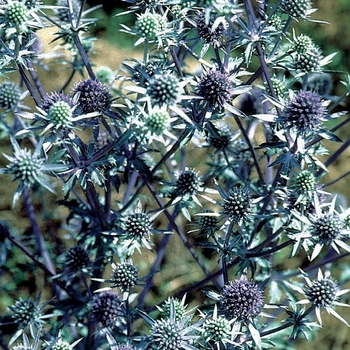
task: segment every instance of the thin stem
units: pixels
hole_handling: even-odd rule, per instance
[[[253,158],[253,161],[258,174],[260,184],[264,189],[265,192],[266,190],[265,181],[263,175],[258,161],[256,156],[255,151],[247,134],[238,116],[237,116],[233,114],[233,116],[248,146],[250,151]]]
[[[86,68],[89,75],[91,79],[95,80],[96,78],[96,77],[92,69],[92,67],[89,59],[87,55],[85,50],[82,45],[80,39],[78,35],[78,33],[74,32],[71,35],[83,61],[84,65]]]
[[[224,244],[224,250],[223,255],[221,259],[221,261],[223,280],[225,285],[228,284],[228,277],[227,258],[226,251],[229,251],[229,243],[233,228],[235,224],[235,222],[233,221],[231,221],[226,233]]]
[[[170,235],[169,234],[165,235],[164,235],[158,247],[157,251],[157,255],[155,261],[154,261],[149,273],[149,276],[146,281],[144,287],[143,285],[143,289],[138,298],[138,302],[137,307],[138,309],[142,309],[144,304],[145,299],[147,296],[150,290],[153,285],[153,279],[155,274],[159,271],[166,252],[166,248],[168,243],[170,239]],[[170,229],[170,225],[167,227]]]
[[[28,188],[24,188],[23,193],[23,197],[24,205],[28,215],[31,225],[33,236],[34,236],[39,253],[43,260],[45,265],[50,272],[51,275],[57,275],[53,264],[47,249],[46,250],[46,245],[39,225],[36,218],[35,211],[32,201],[30,197]]]
[[[21,77],[23,80],[34,101],[39,107],[41,100],[33,87],[32,83],[31,83],[26,74],[22,65],[19,65],[18,67]]]

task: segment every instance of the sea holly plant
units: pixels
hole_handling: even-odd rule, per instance
[[[79,0],[59,0],[49,5],[45,1],[1,0],[0,5],[0,118],[2,215],[0,221],[0,348],[5,349],[65,349],[136,350],[147,349],[198,350],[301,349],[328,321],[328,314],[347,327],[350,321],[343,309],[349,306],[349,272],[348,263],[350,233],[349,194],[332,187],[347,180],[343,157],[348,145],[350,75],[333,67],[334,55],[316,39],[317,30],[327,25],[327,18],[319,19],[312,0],[278,0],[272,1],[232,0],[183,1],[129,0],[107,22],[113,28],[119,23],[123,37],[128,37],[133,54],[117,67],[111,65],[105,54],[96,55],[95,43],[103,39],[96,25],[103,10]],[[43,49],[42,29],[46,29],[54,49]],[[316,29],[303,32],[303,22]],[[60,78],[47,80],[43,71]]]

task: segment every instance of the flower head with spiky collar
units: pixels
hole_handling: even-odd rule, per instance
[[[323,274],[322,269],[318,270],[317,278],[313,280],[310,279],[305,272],[301,270],[304,279],[306,283],[303,289],[295,285],[291,285],[291,288],[299,292],[300,294],[305,295],[306,299],[298,301],[297,304],[311,304],[311,306],[315,311],[317,319],[320,325],[322,326],[321,311],[325,310],[347,325],[350,326],[347,321],[336,312],[333,307],[337,306],[350,307],[350,305],[338,301],[339,297],[349,292],[349,289],[340,290],[338,283],[327,273]]]
[[[300,233],[293,235],[296,241],[294,249],[301,244],[307,252],[311,246],[312,252],[310,259],[312,260],[316,258],[324,247],[332,247],[340,255],[339,247],[350,253],[350,246],[343,241],[350,237],[350,232],[346,227],[342,219],[342,216],[335,210],[336,196],[329,205],[328,203],[321,205],[318,198],[317,193],[314,193],[314,199],[315,213],[311,214],[311,213],[306,216],[299,213],[296,210],[292,210],[292,214],[303,224],[303,229]],[[324,208],[328,208],[325,211]]]
[[[41,157],[43,139],[38,143],[33,153],[26,149],[22,149],[15,138],[11,136],[10,140],[14,151],[13,157],[3,154],[10,162],[6,168],[0,169],[0,174],[13,174],[13,180],[20,182],[15,192],[13,200],[13,204],[14,206],[25,188],[29,189],[36,183],[42,186],[48,190],[54,193],[54,189],[49,182],[45,173],[52,172],[58,172],[67,170],[67,166],[56,164],[47,164],[46,159]]]

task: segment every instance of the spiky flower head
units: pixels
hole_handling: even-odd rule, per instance
[[[321,216],[314,222],[311,230],[312,236],[316,239],[319,244],[324,244],[329,245],[335,240],[342,236],[343,227],[343,223],[341,219],[336,215],[332,215],[326,214]]]
[[[183,349],[182,345],[184,338],[181,332],[181,328],[179,324],[168,319],[162,319],[156,321],[153,325],[151,331],[151,348],[155,350],[158,349],[165,349],[178,350]]]
[[[28,30],[27,23],[29,19],[28,13],[28,9],[24,3],[20,1],[8,1],[5,8],[3,20],[7,27],[15,29],[19,33],[23,33]]]
[[[146,128],[153,134],[157,135],[161,135],[169,126],[171,117],[167,111],[160,110],[156,110],[154,111],[148,115],[145,124]]]
[[[211,214],[214,214],[214,211],[210,209],[204,209],[202,213],[199,215],[198,224],[201,231],[211,234],[216,228],[216,224],[217,225],[219,221],[218,217],[214,215],[210,215]],[[209,214],[208,216],[204,214]]]
[[[14,195],[13,202],[14,206],[25,188],[29,189],[35,182],[50,191],[54,193],[54,190],[47,179],[46,172],[58,172],[67,170],[66,166],[62,164],[51,164],[47,163],[46,159],[40,157],[44,140],[43,138],[39,141],[33,153],[25,149],[21,149],[17,141],[14,137],[10,136],[10,140],[13,148],[13,156],[3,154],[10,162],[6,168],[0,168],[0,174],[11,174],[15,180],[20,181]]]
[[[166,29],[167,25],[165,17],[158,13],[146,12],[138,16],[135,25],[136,32],[143,37],[149,40],[156,40]]]
[[[203,338],[208,342],[212,342],[217,343],[222,342],[226,339],[230,339],[231,337],[231,322],[226,319],[225,317],[219,316],[220,317],[206,319],[202,327],[203,329]]]
[[[175,317],[175,321],[178,322],[182,321],[186,314],[186,305],[184,304],[184,300],[169,298],[163,303],[161,307],[158,307],[159,311],[160,309],[161,314],[164,319],[170,318],[171,314],[171,309],[174,308]]]
[[[41,169],[43,165],[45,160],[42,158],[37,157],[32,154],[32,152],[22,148],[21,152],[16,153],[14,158],[8,158],[13,161],[6,167],[10,170],[8,171],[13,174],[13,181],[19,181],[25,185],[25,186],[29,187],[35,183],[41,175]]]
[[[297,18],[304,18],[308,16],[310,12],[312,4],[312,0],[283,0],[281,6],[283,11],[290,15],[291,16]]]
[[[135,26],[136,31],[143,37],[149,40],[153,40],[158,38],[165,30],[167,26],[166,19],[161,15],[157,13],[146,12],[138,16]]]
[[[299,194],[304,194],[315,191],[316,181],[314,176],[310,171],[306,170],[300,172],[295,178],[294,182],[294,186],[296,190]]]
[[[116,319],[121,316],[121,302],[120,298],[118,294],[114,292],[108,291],[109,292],[98,293],[94,298],[92,308],[92,313],[93,317],[96,322],[100,322],[104,327],[107,327],[118,320]]]
[[[40,309],[37,304],[33,300],[29,299],[23,299],[21,298],[15,302],[16,303],[8,308],[13,312],[12,317],[14,321],[20,329],[24,329],[27,325],[37,323],[41,315],[40,313]]]
[[[22,93],[20,89],[14,82],[10,81],[5,81],[7,82],[3,82],[0,86],[0,108],[2,108],[6,110],[14,110],[18,107],[21,97]]]
[[[312,46],[308,48],[306,52],[297,54],[294,59],[294,63],[295,69],[308,73],[311,72],[316,72],[320,71],[321,68],[322,52],[319,47],[315,46],[317,45],[312,45]]]
[[[236,319],[243,322],[249,319],[252,319],[260,313],[263,306],[263,293],[259,286],[252,281],[248,281],[245,277],[232,281],[224,287],[219,300],[220,306],[225,315],[228,319]]]
[[[42,101],[40,107],[40,108],[46,112],[48,112],[51,106],[55,103],[59,101],[62,101],[67,103],[70,107],[74,107],[74,103],[72,97],[62,92],[53,91],[45,96]]]
[[[232,84],[229,78],[228,74],[215,70],[211,70],[204,74],[201,78],[198,85],[198,94],[203,97],[206,102],[211,106],[223,105],[224,103],[229,102],[232,96]]]
[[[65,266],[69,272],[73,274],[83,270],[89,267],[91,263],[91,262],[87,253],[81,246],[77,245],[72,247],[66,252],[65,257]]]
[[[309,300],[315,307],[322,308],[326,308],[332,306],[334,302],[338,300],[337,294],[338,290],[338,284],[330,277],[326,277],[320,280],[318,279],[314,280],[310,286],[306,285],[304,289],[305,294]]]
[[[196,28],[198,33],[198,37],[204,40],[205,44],[211,44],[217,47],[221,46],[223,40],[226,33],[227,27],[226,23],[222,21],[216,22],[217,16],[212,12],[208,18],[207,12],[202,12],[196,19]]]
[[[269,25],[273,26],[277,31],[279,31],[283,29],[283,22],[281,16],[277,14],[276,14],[272,16],[269,21]]]
[[[62,100],[58,100],[51,105],[47,113],[47,118],[53,125],[58,126],[70,126],[73,115],[73,111],[70,105],[66,102]]]
[[[124,231],[128,237],[137,240],[142,240],[142,238],[148,237],[153,229],[153,225],[149,215],[142,211],[140,212],[135,212],[130,214],[126,216],[122,219]]]
[[[322,101],[321,97],[318,93],[310,91],[300,91],[299,93],[291,97],[284,110],[285,114],[285,121],[288,127],[293,127],[298,131],[302,133],[310,131],[317,131],[323,121],[326,111]]]
[[[96,112],[101,113],[109,109],[111,104],[111,96],[107,87],[101,82],[97,80],[91,79],[86,79],[77,83],[74,87],[73,93],[78,95],[78,106],[82,111],[84,113],[91,113]]]
[[[149,82],[149,85],[147,89],[147,93],[150,98],[155,105],[174,105],[178,101],[180,94],[180,88],[179,79],[175,75],[168,73],[164,74],[155,74]]]
[[[186,169],[180,173],[176,181],[175,186],[171,194],[172,197],[184,197],[190,196],[196,194],[199,189],[201,185],[201,181],[199,176],[197,172],[195,170],[191,169]]]
[[[111,280],[113,284],[113,287],[118,287],[123,291],[127,292],[136,285],[138,276],[138,271],[137,269],[131,261],[126,261],[119,263],[116,265],[114,265]]]
[[[293,51],[299,54],[303,54],[307,52],[314,44],[312,39],[307,35],[303,34],[302,34],[297,37],[294,40],[292,47]]]
[[[277,97],[283,97],[284,94],[286,90],[286,86],[284,81],[280,79],[275,76],[274,75],[271,79],[272,87]],[[267,83],[265,86],[268,88]]]
[[[112,83],[115,78],[115,75],[112,69],[106,66],[99,66],[96,70],[96,78],[103,84],[104,84],[108,85]]]
[[[51,349],[54,350],[71,350],[72,348],[72,346],[67,342],[61,339],[59,339],[52,347]]]
[[[223,209],[223,214],[227,216],[230,221],[238,222],[248,216],[252,213],[252,203],[251,194],[249,190],[238,187],[234,187],[228,191],[224,198]]]

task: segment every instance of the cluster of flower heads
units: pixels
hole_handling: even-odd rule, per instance
[[[143,211],[140,201],[136,207],[122,214],[108,207],[109,193],[102,199],[95,193],[89,193],[87,207],[79,207],[71,216],[84,211],[81,231],[94,232],[94,238],[86,240],[86,245],[74,245],[64,253],[64,273],[54,276],[65,280],[69,292],[81,281],[87,287],[86,277],[95,282],[109,283],[109,287],[89,292],[89,307],[91,320],[103,328],[112,350],[136,350],[130,342],[130,328],[125,331],[129,340],[124,345],[115,341],[109,331],[126,320],[131,321],[137,311],[151,325],[148,336],[134,338],[142,342],[142,348],[156,349],[193,350],[197,347],[245,349],[245,345],[262,349],[260,320],[265,306],[264,288],[268,281],[258,283],[270,267],[264,255],[270,257],[277,245],[276,232],[286,229],[290,241],[282,244],[293,245],[293,256],[303,247],[311,260],[320,255],[324,247],[350,252],[346,241],[349,237],[349,216],[345,218],[335,210],[335,203],[320,203],[317,172],[312,162],[316,153],[309,156],[299,143],[302,138],[310,140],[323,132],[323,123],[327,118],[327,97],[331,90],[331,80],[321,70],[324,62],[321,51],[306,34],[295,36],[282,56],[290,55],[287,60],[297,78],[304,77],[302,88],[287,95],[287,85],[284,77],[264,74],[264,85],[251,88],[235,77],[251,74],[241,69],[251,56],[253,47],[270,49],[266,33],[262,33],[261,40],[244,29],[244,40],[251,40],[245,53],[246,62],[240,59],[220,61],[221,55],[230,54],[231,45],[237,50],[242,44],[232,32],[243,24],[235,1],[205,1],[166,5],[166,1],[135,0],[130,11],[138,11],[133,31],[123,25],[124,30],[140,37],[135,43],[165,48],[163,56],[144,55],[144,60],[129,69],[136,87],[125,87],[130,93],[119,92],[125,103],[119,111],[126,119],[105,121],[100,115],[112,115],[112,97],[108,86],[116,80],[113,70],[103,66],[95,72],[98,79],[85,79],[75,84],[72,93],[55,92],[45,95],[34,118],[34,127],[29,131],[36,131],[35,124],[41,121],[44,132],[53,129],[74,138],[73,159],[78,149],[89,156],[91,148],[97,147],[100,166],[103,162],[104,147],[109,146],[108,133],[98,129],[102,118],[105,127],[117,130],[119,146],[105,157],[113,160],[102,166],[110,171],[95,176],[106,193],[111,189],[103,185],[119,172],[124,174],[124,179],[115,176],[112,183],[119,190],[122,181],[128,182],[130,174],[141,189],[137,176],[146,183],[162,210]],[[208,312],[200,311],[200,320],[194,323],[182,300],[168,299],[158,308],[159,318],[154,320],[144,312],[129,309],[138,294],[133,294],[141,284],[138,269],[131,260],[134,250],[157,248],[152,241],[152,234],[171,232],[156,229],[155,218],[163,212],[174,221],[168,226],[177,227],[174,215],[181,211],[189,221],[199,206],[197,227],[221,260],[223,279],[216,283],[219,293],[206,293],[218,303]],[[349,306],[339,302],[339,298],[350,290],[342,290],[333,278],[320,272],[313,281],[304,272],[305,287],[287,283],[282,285],[306,297],[295,304],[311,304],[310,309],[298,311],[283,308],[297,328],[307,325],[306,316],[315,311],[318,322],[322,324],[321,313],[323,309],[347,324],[345,320],[333,310],[333,306]],[[44,137],[33,152],[21,149],[15,138],[11,137],[14,156],[4,156],[11,162],[0,174],[10,174],[20,183],[15,196],[16,201],[25,189],[38,184],[52,191],[44,173],[65,172],[66,165],[48,165]],[[180,168],[173,150],[184,149],[191,138],[194,145],[205,146],[210,160],[219,172],[210,171],[202,177],[196,170],[183,164],[163,197],[153,194],[153,182],[166,172],[173,175],[172,169]],[[295,174],[290,171],[272,184],[264,183],[257,154],[262,146],[254,146],[253,135],[258,119],[269,122],[265,134],[279,139],[271,143],[273,149],[266,152],[270,166],[281,164],[288,157],[293,158],[297,169],[306,160],[310,167]],[[1,9],[4,20],[1,25],[9,38],[13,33],[22,34],[28,31],[32,14],[41,2],[8,0]],[[13,322],[22,330],[29,326],[42,324],[41,310],[36,302],[20,299],[11,308]],[[6,112],[19,110],[23,94],[16,84],[5,82],[0,87],[0,107]],[[180,53],[186,49],[201,62],[203,74],[187,81],[176,59],[176,44]],[[279,9],[293,19],[305,19],[313,12],[311,0],[282,0]],[[59,23],[72,21],[80,15],[80,1],[59,1],[54,10]],[[187,46],[186,40],[180,40],[186,31],[179,22],[184,21],[195,31],[194,40],[205,45],[199,56]],[[76,126],[92,126],[96,143],[87,145],[72,132]],[[291,186],[282,199],[293,201],[277,208],[280,203],[270,202],[275,190],[284,181],[290,181]],[[151,152],[160,154],[162,161],[172,160],[156,174],[144,160]],[[98,260],[112,269],[109,279],[93,278]],[[238,278],[229,281],[227,267],[235,258],[239,261]],[[283,27],[283,19],[274,15],[269,20],[275,36]],[[244,137],[223,126],[233,115]],[[106,256],[97,256],[94,266],[90,249],[98,241]],[[71,349],[73,345],[59,338],[52,346],[54,350]],[[212,63],[206,62],[203,57],[210,45],[217,56]],[[151,140],[163,138],[163,144],[153,149],[148,147]],[[173,131],[174,114],[181,116],[183,124],[177,124],[178,130]],[[268,65],[280,56],[272,50],[272,56],[266,56]],[[217,211],[203,207],[202,199],[216,206]],[[211,182],[216,182],[218,190],[204,187]],[[80,232],[78,238],[82,243],[89,233]],[[111,263],[113,254],[118,255],[120,263]],[[254,166],[259,171],[251,177],[250,169]],[[247,279],[246,270],[258,273]],[[271,237],[271,241],[261,242],[263,235]],[[274,163],[272,159],[276,154],[283,156]],[[163,6],[169,6],[161,13],[156,12]],[[126,194],[132,196],[130,183]],[[153,274],[147,281],[147,286],[152,283]],[[207,194],[220,197],[216,201]],[[99,204],[103,210],[95,212]],[[121,154],[120,162],[114,159]],[[81,177],[87,176],[84,168]],[[118,134],[124,128],[126,134]],[[143,135],[134,135],[141,130]]]

